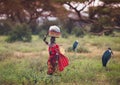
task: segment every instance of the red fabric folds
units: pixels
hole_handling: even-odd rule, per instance
[[[59,71],[63,71],[66,66],[68,66],[68,58],[62,54],[59,54],[58,67],[59,65]]]
[[[57,67],[58,65],[58,70],[61,71],[63,71],[65,67],[69,65],[69,61],[68,58],[61,53],[58,45],[56,44],[52,44],[54,45],[49,46],[49,56],[50,54],[48,61],[49,65],[48,70],[48,75],[50,73],[54,73],[55,71],[55,69],[56,65],[55,65],[57,60],[56,57],[57,54],[58,56],[58,63]]]

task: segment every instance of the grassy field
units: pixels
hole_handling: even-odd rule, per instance
[[[17,42],[13,43],[9,43],[5,42],[6,37],[4,36],[0,36],[0,85],[120,85],[120,38],[118,37],[102,36],[98,36],[86,35],[85,37],[81,38],[77,38],[73,36],[68,37],[67,39],[63,38],[58,38],[56,42],[60,45],[60,48],[64,48],[65,50],[65,54],[69,59],[69,66],[65,68],[66,69],[62,72],[61,72],[59,76],[49,76],[46,74],[47,70],[47,66],[48,52],[47,47],[42,40],[37,36],[33,36],[32,40],[33,41],[29,43]],[[108,64],[107,68],[103,68],[102,65],[101,61],[101,57],[103,53],[108,47],[112,47],[114,55],[108,63]],[[75,53],[71,51],[68,52],[68,50],[72,45],[75,40],[79,40],[79,44],[77,49],[82,51]]]

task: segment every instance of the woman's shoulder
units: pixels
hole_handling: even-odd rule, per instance
[[[59,47],[59,45],[57,44],[54,45],[57,47]]]
[[[59,45],[55,43],[53,44],[49,44],[49,47],[59,47]]]

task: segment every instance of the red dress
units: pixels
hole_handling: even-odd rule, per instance
[[[63,71],[64,69],[68,64],[68,58],[62,54],[61,53],[59,49],[59,46],[56,44],[52,44],[54,45],[49,45],[49,53],[48,66],[48,70],[47,74],[51,74],[52,75],[56,70],[56,66],[58,71]]]

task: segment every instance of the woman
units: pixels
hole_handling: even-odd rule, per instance
[[[49,58],[47,62],[48,65],[48,69],[47,74],[50,75],[51,75],[58,71],[63,71],[64,70],[64,66],[65,68],[68,64],[68,60],[67,57],[66,57],[62,54],[60,52],[59,47],[55,42],[56,37],[55,39],[55,37],[51,37],[50,39],[50,43],[49,44],[46,40],[47,35],[46,35],[43,40],[49,47],[48,52],[49,50]]]

